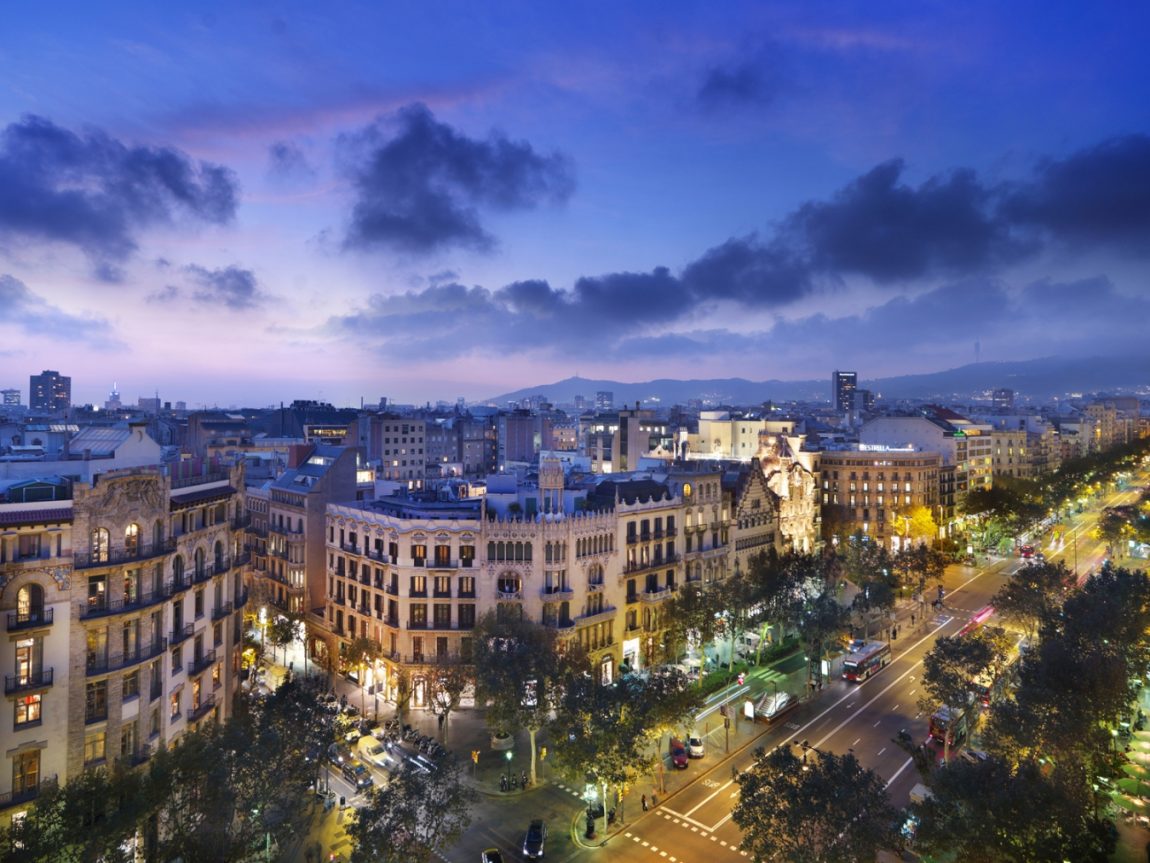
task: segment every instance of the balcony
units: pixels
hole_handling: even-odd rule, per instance
[[[176,646],[184,641],[192,635],[194,631],[194,624],[189,623],[179,628],[174,628],[171,635],[170,642],[171,646]]]
[[[599,593],[603,591],[605,586],[603,581],[599,581],[595,582],[588,582],[587,587],[588,593]]]
[[[41,609],[25,612],[16,612],[8,614],[7,628],[9,632],[37,628],[52,625],[54,617],[54,609],[50,607],[45,609]]]
[[[98,553],[86,552],[74,552],[72,556],[72,564],[74,569],[82,569],[109,566],[127,563],[139,562],[162,556],[174,551],[176,544],[174,537],[157,543],[147,545],[141,544],[137,549],[130,549],[120,548]]]
[[[53,685],[53,668],[23,674],[5,675],[5,695],[11,695],[17,693],[49,688]]]
[[[166,651],[168,644],[168,640],[164,638],[158,638],[152,644],[139,647],[115,658],[90,656],[86,664],[86,675],[96,675],[118,670],[142,663],[157,657]]]
[[[398,584],[393,582],[385,586],[385,592],[390,595],[399,597],[399,589]]]
[[[187,673],[189,677],[198,674],[211,666],[216,660],[216,653],[214,649],[205,653],[187,664]]]
[[[672,554],[667,556],[657,557],[649,561],[631,561],[627,562],[624,569],[624,573],[631,574],[673,565],[679,562],[680,558],[679,554]]]
[[[523,594],[521,590],[502,590],[496,589],[496,601],[502,601],[523,600]]]
[[[291,537],[302,540],[304,532],[301,530],[294,529],[280,525],[269,525],[268,532]]]
[[[617,608],[613,607],[605,607],[600,611],[577,616],[575,622],[579,625],[589,625],[613,620],[616,614]]]
[[[551,602],[569,600],[574,599],[574,591],[568,586],[546,586],[541,589],[542,599],[546,602]]]
[[[245,607],[248,601],[249,595],[249,591],[245,590],[241,593],[237,593],[235,598],[234,607],[237,611]]]
[[[172,594],[172,590],[169,585],[163,585],[157,590],[141,590],[134,596],[111,599],[106,599],[101,602],[91,602],[81,607],[80,619],[88,619],[119,614],[138,610],[165,602]]]
[[[553,619],[555,620],[544,619],[543,624],[546,627],[560,631],[571,629],[575,626],[575,622],[570,619]]]
[[[659,603],[671,597],[674,592],[674,587],[663,586],[653,589],[648,589],[642,593],[642,601],[645,603]]]
[[[211,617],[213,621],[217,621],[227,617],[233,613],[233,605],[230,601],[212,609]]]
[[[0,810],[31,802],[37,799],[43,791],[54,789],[57,785],[57,776],[44,778],[36,787],[23,789],[18,791],[0,792]]]
[[[639,593],[628,593],[626,596],[626,603],[629,604],[635,603],[639,601],[640,597]]]
[[[200,705],[186,711],[186,718],[189,723],[194,722],[201,718],[214,709],[215,705],[215,698],[214,694],[210,694],[202,699]]]
[[[251,523],[251,515],[246,513],[235,517],[231,520],[231,528],[235,530],[244,529],[248,527]]]
[[[449,559],[437,559],[427,564],[427,568],[441,570],[452,570],[458,568],[458,564]]]

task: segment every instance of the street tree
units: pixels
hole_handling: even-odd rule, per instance
[[[852,754],[840,755],[810,751],[801,760],[786,744],[770,752],[757,749],[753,766],[738,777],[739,801],[731,815],[744,834],[741,846],[756,861],[786,861],[790,863],[854,863],[861,860],[874,860],[880,849],[894,847],[896,812],[891,805],[881,777],[862,767]]]
[[[361,693],[361,714],[366,715],[366,672],[368,668],[374,668],[375,664],[382,656],[382,648],[377,640],[364,636],[358,636],[345,646],[344,658],[347,663],[357,669]]]
[[[821,689],[823,679],[822,663],[828,646],[839,638],[846,628],[850,611],[840,604],[836,595],[825,587],[812,596],[805,596],[792,607],[789,622],[798,632],[808,657],[808,685],[811,690]]]
[[[512,733],[523,728],[528,732],[530,743],[530,775],[532,783],[536,782],[537,734],[547,723],[558,695],[564,666],[554,630],[517,615],[501,615],[489,611],[477,622],[473,636],[476,701],[487,706],[487,722],[494,730]]]
[[[1069,588],[1073,583],[1073,576],[1063,562],[1045,562],[1022,568],[997,592],[991,601],[996,613],[1005,620],[1021,627],[1029,640],[1033,642],[1043,621],[1059,610]]]
[[[929,715],[941,706],[946,706],[955,718],[967,710],[974,697],[972,689],[974,679],[988,670],[994,661],[994,647],[990,641],[972,633],[953,637],[939,637],[924,658],[922,681],[925,697],[920,700],[920,708]],[[950,736],[948,732],[944,744],[944,760],[949,761]]]
[[[957,762],[934,774],[931,797],[913,807],[921,822],[915,838],[916,850],[927,855],[951,856],[970,863],[1013,863],[1020,860],[1059,863],[1068,860],[1104,863],[1115,848],[1108,826],[1096,813],[1084,782],[1067,779],[1036,760],[1025,760],[1015,766],[999,757],[972,764]]]
[[[144,815],[140,773],[112,768],[85,769],[65,785],[43,783],[35,804],[22,819],[13,821],[7,828],[0,828],[0,862],[5,863],[85,863],[96,860],[112,863],[128,863],[135,858],[129,842]]]
[[[385,785],[368,790],[366,805],[359,809],[345,829],[353,844],[351,863],[428,863],[454,844],[471,822],[471,810],[477,795],[464,783],[460,765],[453,760],[445,760],[433,771],[425,773],[408,768],[396,773]]]
[[[665,603],[668,638],[675,653],[696,644],[701,655],[705,646],[712,643],[721,629],[721,618],[724,602],[723,591],[706,586],[700,581],[693,581],[685,584]],[[700,673],[699,682],[701,686],[705,675]]]
[[[447,743],[448,739],[450,715],[459,707],[463,695],[474,686],[474,673],[470,666],[457,661],[436,666],[429,676],[428,685],[428,703],[431,710],[438,718],[443,744]]]
[[[314,694],[293,681],[282,686],[262,704],[241,710],[225,723],[206,723],[182,736],[174,747],[157,752],[149,763],[141,798],[158,819],[159,859],[181,858],[188,862],[242,860],[266,845],[269,836],[288,839],[302,824],[317,766],[331,735],[331,721],[319,707]]]
[[[273,649],[273,663],[276,659],[276,648],[284,648],[286,657],[286,647],[291,644],[295,636],[295,623],[283,614],[275,613],[267,626],[267,640]]]

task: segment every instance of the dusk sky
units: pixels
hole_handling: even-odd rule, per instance
[[[115,380],[126,402],[155,393],[196,407],[313,398],[339,403],[476,399],[576,374],[631,382],[659,377],[826,378],[836,366],[870,377],[943,369],[974,362],[976,340],[984,362],[1061,355],[1142,355],[1150,365],[1150,5],[1143,2],[543,3],[537,2],[7,4],[0,32],[0,387],[28,388],[28,375],[50,367],[73,377],[73,401],[102,403]]]

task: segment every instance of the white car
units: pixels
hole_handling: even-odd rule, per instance
[[[373,737],[367,735],[359,740],[358,749],[361,757],[370,764],[392,772],[400,769],[400,762],[389,752],[385,746]]]
[[[704,757],[705,751],[704,741],[700,736],[694,735],[690,735],[686,742],[688,754],[689,758],[700,758]]]
[[[755,713],[757,718],[764,719],[769,722],[796,704],[794,696],[785,692],[779,692],[765,695],[756,706]]]

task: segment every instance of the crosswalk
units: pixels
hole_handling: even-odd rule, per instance
[[[742,850],[736,845],[720,838],[712,831],[669,809],[660,809],[652,813],[657,817],[661,818],[668,823],[682,828],[701,837],[708,839],[717,850],[722,849],[743,858],[748,857],[748,852]],[[678,863],[679,859],[677,856],[630,831],[624,831],[623,836],[670,863]]]

